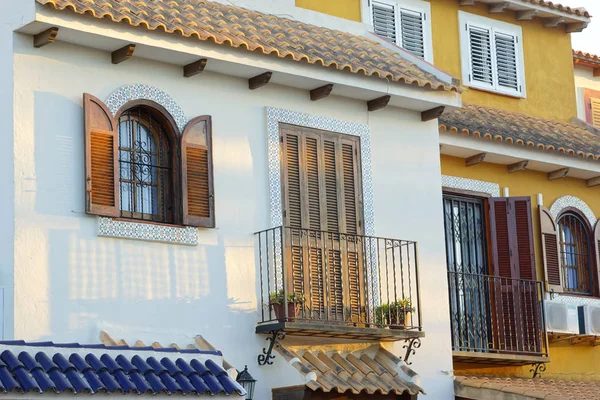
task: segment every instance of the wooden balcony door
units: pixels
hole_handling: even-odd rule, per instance
[[[357,137],[288,125],[280,125],[284,215],[287,283],[289,292],[305,295],[304,318],[339,321],[361,321],[365,311],[366,297],[363,268],[364,245],[362,240],[363,228],[360,143]]]

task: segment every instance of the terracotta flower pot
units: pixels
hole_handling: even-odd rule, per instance
[[[297,315],[297,310],[296,303],[292,302],[287,302],[287,322],[294,322]],[[275,304],[271,303],[271,307],[272,307],[277,319],[281,322],[285,321],[285,313],[284,304]]]

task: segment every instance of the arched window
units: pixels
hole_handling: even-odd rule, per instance
[[[559,218],[558,224],[560,259],[563,287],[564,291],[583,294],[592,294],[591,275],[591,245],[589,229],[582,219],[578,214],[571,212],[566,212]]]
[[[170,152],[171,148],[167,132],[157,116],[151,109],[137,107],[127,110],[120,115],[118,122],[119,165],[119,188],[121,211],[122,217],[163,222],[172,222],[173,208],[172,181],[172,158]]]

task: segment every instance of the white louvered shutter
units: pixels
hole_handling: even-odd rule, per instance
[[[470,81],[478,83],[493,88],[494,84],[494,80],[492,52],[492,45],[491,38],[492,34],[491,30],[475,26],[468,25],[469,52],[470,70]]]
[[[497,84],[499,88],[506,89],[510,91],[520,92],[517,58],[517,37],[501,32],[494,31],[495,51],[497,70]]]
[[[401,41],[401,47],[415,55],[421,58],[425,58],[424,22],[426,17],[424,13],[403,8],[399,8],[399,13]]]
[[[374,30],[375,34],[385,38],[394,43],[397,43],[396,7],[394,5],[375,1],[372,2],[372,14]]]
[[[591,124],[596,127],[600,128],[600,98],[592,98],[594,97],[590,98],[591,120]]]

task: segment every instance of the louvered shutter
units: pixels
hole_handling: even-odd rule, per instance
[[[600,221],[597,221],[595,226],[594,229],[594,242],[593,246],[596,259],[596,283],[597,281],[600,286]]]
[[[397,43],[396,7],[395,5],[377,1],[373,1],[371,8],[373,25],[375,34],[385,38],[394,43]]]
[[[83,100],[84,108],[85,150],[86,184],[86,213],[112,217],[120,217],[119,180],[117,171],[119,167],[118,154],[118,126],[105,104],[95,97],[89,94],[84,94]]]
[[[594,126],[600,128],[600,98],[592,98],[594,97],[590,98],[590,114],[591,118],[590,123]]]
[[[549,211],[542,206],[538,206],[540,222],[540,228],[543,260],[545,275],[546,290],[561,293],[563,292],[563,284],[559,256],[558,232],[557,225]]]
[[[495,30],[494,32],[497,85],[501,88],[516,92],[520,92],[519,81],[519,75],[517,56],[517,37],[513,35]]]
[[[418,57],[425,58],[424,19],[427,17],[425,13],[404,8],[399,8],[399,12],[401,47]]]
[[[182,199],[183,207],[183,221],[184,225],[215,228],[215,213],[212,154],[211,116],[201,116],[191,120],[186,126],[182,135],[181,142]]]
[[[493,61],[492,54],[492,34],[490,29],[469,25],[468,28],[469,52],[470,72],[469,81],[476,82],[485,86],[494,87]]]

